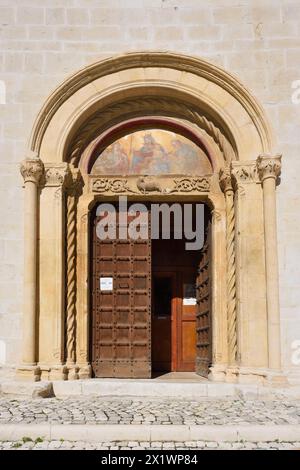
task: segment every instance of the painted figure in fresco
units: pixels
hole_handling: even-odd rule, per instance
[[[194,147],[178,139],[173,139],[171,143],[174,149],[175,150],[169,154],[172,156],[173,169],[172,167],[173,172],[183,174],[189,174],[194,173],[200,170],[200,163],[198,153]]]
[[[128,157],[126,153],[122,147],[119,141],[114,143],[103,152],[97,162],[93,170],[93,174],[94,173],[116,174],[128,174],[129,168],[129,162]]]
[[[131,173],[136,174],[163,174],[169,172],[169,167],[168,156],[166,152],[162,146],[156,141],[152,134],[149,133],[144,135],[144,143],[140,149],[134,149],[133,153],[132,168]]]

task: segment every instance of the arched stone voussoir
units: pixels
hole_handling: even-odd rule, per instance
[[[196,106],[204,116],[210,116],[212,121],[229,140],[236,153],[236,159],[248,160],[255,158],[258,154],[271,152],[273,147],[272,133],[264,111],[256,100],[237,78],[218,67],[202,59],[173,53],[155,52],[140,52],[127,54],[95,63],[81,70],[66,80],[52,93],[39,114],[34,126],[30,140],[30,149],[38,151],[44,161],[64,161],[70,141],[84,122],[97,111],[134,96],[143,97],[146,89],[149,96],[168,96],[183,100],[186,104]]]

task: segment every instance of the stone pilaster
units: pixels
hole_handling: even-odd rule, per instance
[[[22,358],[22,364],[17,370],[17,375],[21,377],[33,379],[35,381],[40,379],[40,371],[37,365],[37,299],[38,292],[37,283],[37,241],[38,219],[38,186],[43,173],[43,162],[34,154],[21,163],[20,170],[24,180],[25,201],[24,206],[24,296],[23,319]]]
[[[264,231],[263,198],[255,161],[236,161],[231,164],[232,179],[235,192],[234,199],[235,212],[236,280],[236,300],[238,329],[237,334],[238,343],[237,360],[239,366],[238,381],[253,382],[261,381],[262,373],[268,366],[267,322],[266,301]]]
[[[266,295],[267,301],[268,344],[268,365],[271,372],[281,372],[280,318],[279,297],[278,266],[277,241],[276,198],[276,182],[281,172],[281,156],[260,155],[257,160],[257,167],[259,176],[262,183],[263,193],[264,225],[265,251],[266,281],[267,291]]]
[[[228,364],[227,316],[227,311],[225,299],[226,299],[226,263],[224,263],[224,257],[226,257],[226,210],[224,197],[219,189],[214,194],[210,194],[210,203],[213,208],[212,215],[211,266],[211,276],[212,280],[211,289],[212,326],[212,363],[208,378],[213,381],[224,381],[226,377],[226,372]],[[216,278],[219,282],[215,282]]]
[[[69,371],[65,365],[65,241],[65,198],[66,186],[71,177],[71,172],[68,163],[53,164],[45,163],[45,173],[40,201],[40,218],[41,222],[40,237],[40,334],[39,355],[40,367],[42,371],[42,379],[66,379]]]

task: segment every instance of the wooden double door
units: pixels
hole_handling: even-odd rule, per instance
[[[161,372],[174,371],[195,371],[204,376],[208,374],[211,358],[210,236],[209,212],[206,211],[205,243],[203,249],[196,251],[185,251],[185,240],[178,240],[125,239],[118,238],[102,240],[97,235],[97,226],[99,219],[96,214],[97,206],[91,216],[91,252],[92,256],[90,273],[91,313],[90,329],[91,333],[90,350],[91,361],[94,377],[128,377],[145,378]],[[117,215],[116,221],[117,235],[120,217],[117,204],[115,204]],[[149,223],[151,218],[149,210]]]

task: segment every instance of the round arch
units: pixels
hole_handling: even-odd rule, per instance
[[[91,142],[83,153],[80,160],[80,167],[84,173],[89,173],[97,155],[117,139],[140,130],[145,130],[153,128],[171,131],[185,137],[194,143],[204,151],[214,171],[218,169],[217,162],[213,156],[214,152],[208,142],[203,137],[201,133],[196,131],[193,127],[174,119],[152,116],[139,118],[129,119],[109,128]]]
[[[217,66],[202,59],[179,54],[158,52],[142,52],[127,54],[97,62],[81,70],[70,77],[53,92],[42,108],[33,127],[29,143],[29,149],[39,154],[43,161],[67,162],[70,158],[70,143],[80,128],[85,124],[88,128],[90,119],[97,113],[97,120],[106,119],[130,99],[129,105],[136,108],[136,116],[144,114],[146,107],[180,116],[193,122],[199,114],[208,120],[206,126],[198,120],[198,124],[217,140],[216,133],[225,137],[235,151],[236,159],[250,160],[261,153],[269,153],[273,151],[273,139],[271,130],[264,111],[255,98],[237,78]],[[182,107],[188,108],[182,113]],[[164,98],[164,103],[158,98]]]

